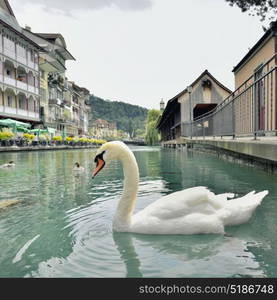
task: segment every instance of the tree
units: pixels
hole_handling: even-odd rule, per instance
[[[147,118],[146,122],[148,123],[152,121],[157,121],[161,113],[160,110],[152,109],[148,111]]]
[[[272,20],[276,18],[277,8],[277,1],[275,0],[224,0],[227,2],[232,6],[236,5],[240,8],[242,12],[249,12],[249,16],[250,15],[254,16],[255,15],[259,16],[261,21],[263,21],[267,18],[269,19],[267,20]]]
[[[135,105],[130,104],[123,102],[114,101],[106,100],[102,99],[102,98],[91,95],[90,99],[91,111],[92,115],[90,120],[94,121],[97,119],[102,119],[106,120],[111,123],[116,123],[117,129],[121,129],[125,132],[129,132],[130,136],[135,136],[137,129],[145,129],[145,122],[147,115],[148,109]]]
[[[152,109],[148,111],[146,123],[146,130],[145,141],[147,145],[152,145],[150,146],[156,145],[159,143],[160,137],[157,129],[156,128],[157,122],[159,118],[161,113],[159,110]]]

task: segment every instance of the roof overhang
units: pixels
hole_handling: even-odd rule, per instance
[[[30,39],[25,35],[21,32],[13,27],[9,24],[4,21],[0,18],[0,23],[2,23],[5,27],[9,27],[7,28],[12,31],[16,34],[18,35],[23,39],[29,43],[33,46],[38,50],[42,52],[45,52],[45,50],[36,43]]]
[[[180,104],[177,100],[179,99],[175,98],[173,99],[168,101],[168,102],[164,111],[163,112],[162,116],[158,119],[158,122],[156,126],[157,129],[161,128],[162,126],[171,114],[175,112],[176,108],[180,108]]]
[[[233,69],[232,72],[236,73],[236,72],[240,70],[251,57],[256,54],[263,45],[275,35],[276,35],[277,29],[277,21],[273,22],[272,22],[271,26],[264,34],[249,51],[240,61]]]

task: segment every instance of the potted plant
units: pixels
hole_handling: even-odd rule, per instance
[[[72,145],[73,138],[71,137],[66,137],[65,139],[65,143],[69,145]]]
[[[14,135],[12,132],[6,129],[7,130],[0,131],[0,140],[1,146],[9,146],[9,143],[12,139]]]
[[[34,139],[34,135],[33,134],[25,133],[23,134],[23,138],[27,145],[30,145],[31,144],[33,139]]]
[[[61,145],[62,139],[62,137],[60,136],[54,136],[52,139],[56,145]]]
[[[79,137],[75,136],[76,137],[73,137],[72,143],[73,141],[73,146],[74,146],[78,145],[79,141]]]
[[[40,134],[39,137],[39,143],[44,146],[46,146],[48,142],[49,138],[50,137],[46,134]]]

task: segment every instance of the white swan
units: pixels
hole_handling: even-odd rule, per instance
[[[121,232],[130,232],[146,234],[188,234],[211,233],[224,233],[224,225],[236,225],[247,222],[251,217],[256,208],[269,191],[263,191],[256,194],[252,191],[243,197],[231,200],[226,200],[235,196],[229,193],[216,195],[208,190],[207,188],[202,186],[190,188],[164,196],[137,213],[132,215],[137,195],[139,179],[139,175],[137,163],[134,155],[128,147],[123,142],[114,141],[103,144],[98,150],[95,157],[96,168],[93,172],[93,178],[104,166],[107,161],[118,159],[123,164],[124,178],[124,189],[123,194],[118,204],[116,212],[113,221],[113,230]]]

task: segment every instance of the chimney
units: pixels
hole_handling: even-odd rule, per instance
[[[26,30],[31,32],[31,27],[29,25],[25,25],[25,28]]]

